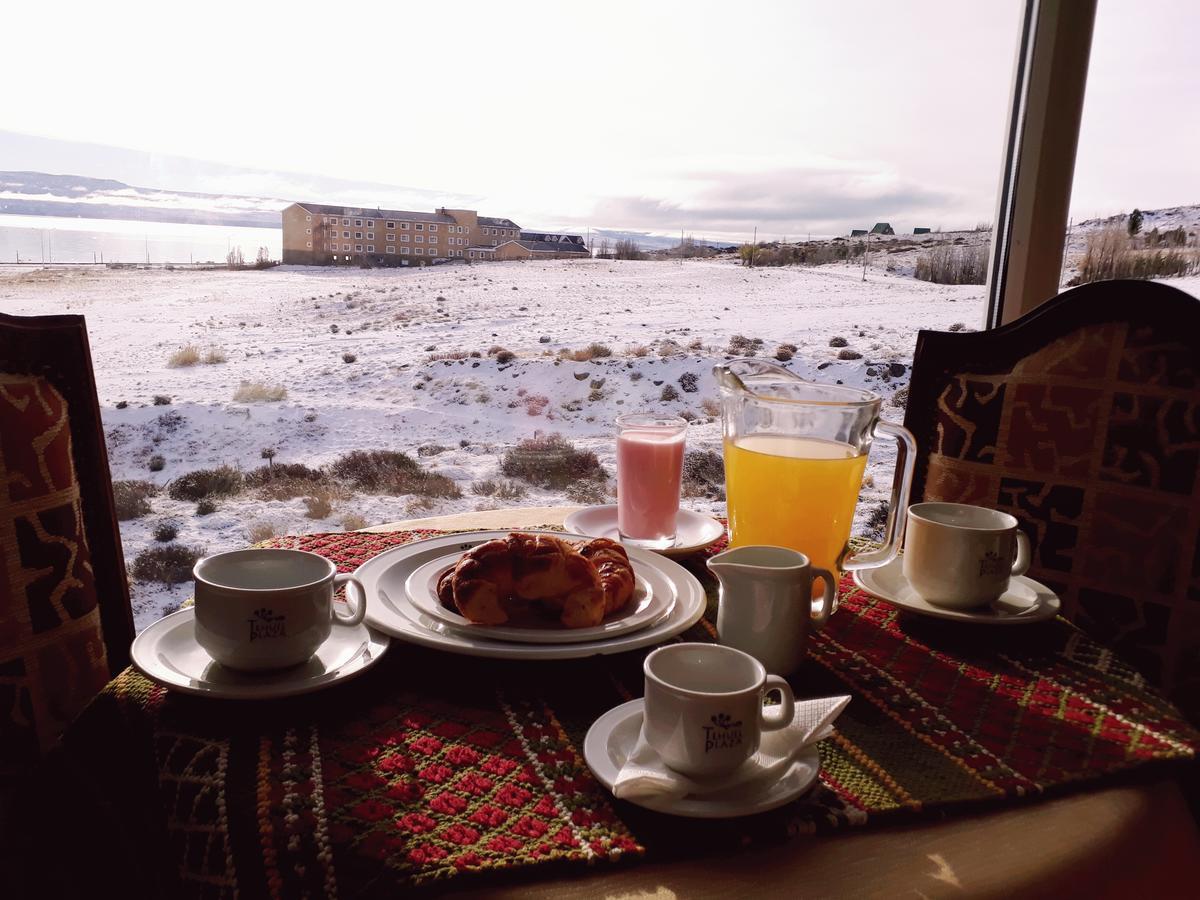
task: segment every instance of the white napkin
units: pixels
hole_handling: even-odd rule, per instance
[[[759,750],[737,769],[727,775],[701,779],[689,777],[667,767],[641,731],[634,747],[615,778],[612,791],[617,798],[658,798],[677,799],[688,795],[699,796],[729,789],[750,781],[766,780],[783,774],[798,751],[829,736],[833,730],[833,723],[850,701],[849,695],[796,702],[792,722],[780,729],[762,732]]]

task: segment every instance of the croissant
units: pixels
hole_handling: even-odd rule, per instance
[[[622,608],[633,594],[633,572],[621,545],[601,538],[579,546],[554,536],[513,533],[506,538],[490,540],[473,548],[439,578],[437,591],[440,602],[477,624],[498,625],[536,605],[557,613],[561,624],[568,628],[597,626],[606,615]]]

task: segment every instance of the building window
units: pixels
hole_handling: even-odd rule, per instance
[[[361,240],[363,236],[362,232],[356,231],[354,234],[355,239]]]
[[[424,230],[424,226],[423,223],[416,223],[415,226],[415,230],[419,231]]]
[[[390,245],[386,247],[386,253],[393,254],[394,254],[395,250],[394,246]]]
[[[354,223],[356,227],[361,227],[363,223],[361,219],[355,219]]]
[[[429,229],[430,232],[439,230],[437,224],[430,224]]]
[[[401,226],[401,230],[408,230],[410,226],[408,222],[402,222],[400,228]]]
[[[367,239],[369,240],[373,240],[374,236],[373,232],[368,232],[367,235]]]
[[[374,226],[374,220],[367,220],[365,225],[369,228],[373,228]]]
[[[402,247],[401,249],[401,253],[402,255],[406,255],[410,254],[410,249],[412,248],[406,247]]]
[[[356,244],[355,247],[355,251],[361,253],[364,247],[360,244]]]
[[[350,221],[348,218],[344,218],[342,222],[343,226],[348,226],[350,225]]]
[[[406,234],[401,236],[401,242],[407,243],[410,239],[409,235]]]
[[[416,235],[415,240],[416,243],[423,243],[424,241],[424,236],[422,235]]]
[[[344,244],[343,246],[343,250],[347,252],[351,250],[351,246],[348,244]]]
[[[367,248],[367,252],[374,252],[375,250],[374,246],[372,245],[368,245]]]
[[[390,220],[386,222],[386,227],[389,229],[394,229],[395,227],[395,222]]]
[[[420,247],[416,248],[415,249],[415,254],[418,255],[424,255],[424,249]]]
[[[474,258],[475,256],[475,251],[469,251],[469,256],[470,258]]]
[[[349,238],[350,236],[350,232],[348,231],[343,231],[343,238]]]
[[[394,242],[395,240],[395,235],[393,234],[387,234],[386,236],[386,240],[390,242]]]

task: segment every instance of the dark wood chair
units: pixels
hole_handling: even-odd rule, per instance
[[[999,329],[974,333],[919,332],[905,421],[919,444],[912,500],[938,500],[979,504],[1006,510],[1016,516],[1034,546],[1030,575],[1052,587],[1062,598],[1064,615],[1137,668],[1129,678],[1143,677],[1162,687],[1193,721],[1200,722],[1200,299],[1152,281],[1118,281],[1086,285],[1065,292],[1028,315]]]
[[[61,730],[115,673],[127,666],[134,627],[107,455],[84,317],[77,316],[16,317],[0,314],[0,774],[19,775],[55,741]]]

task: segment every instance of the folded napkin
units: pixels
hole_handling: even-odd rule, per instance
[[[762,732],[759,750],[737,769],[727,775],[704,778],[689,777],[667,767],[641,731],[635,745],[616,777],[612,790],[615,797],[628,799],[645,798],[678,799],[688,795],[700,796],[726,790],[751,781],[768,780],[782,775],[801,750],[829,736],[833,730],[833,723],[850,701],[849,695],[796,702],[792,722],[780,729]]]

